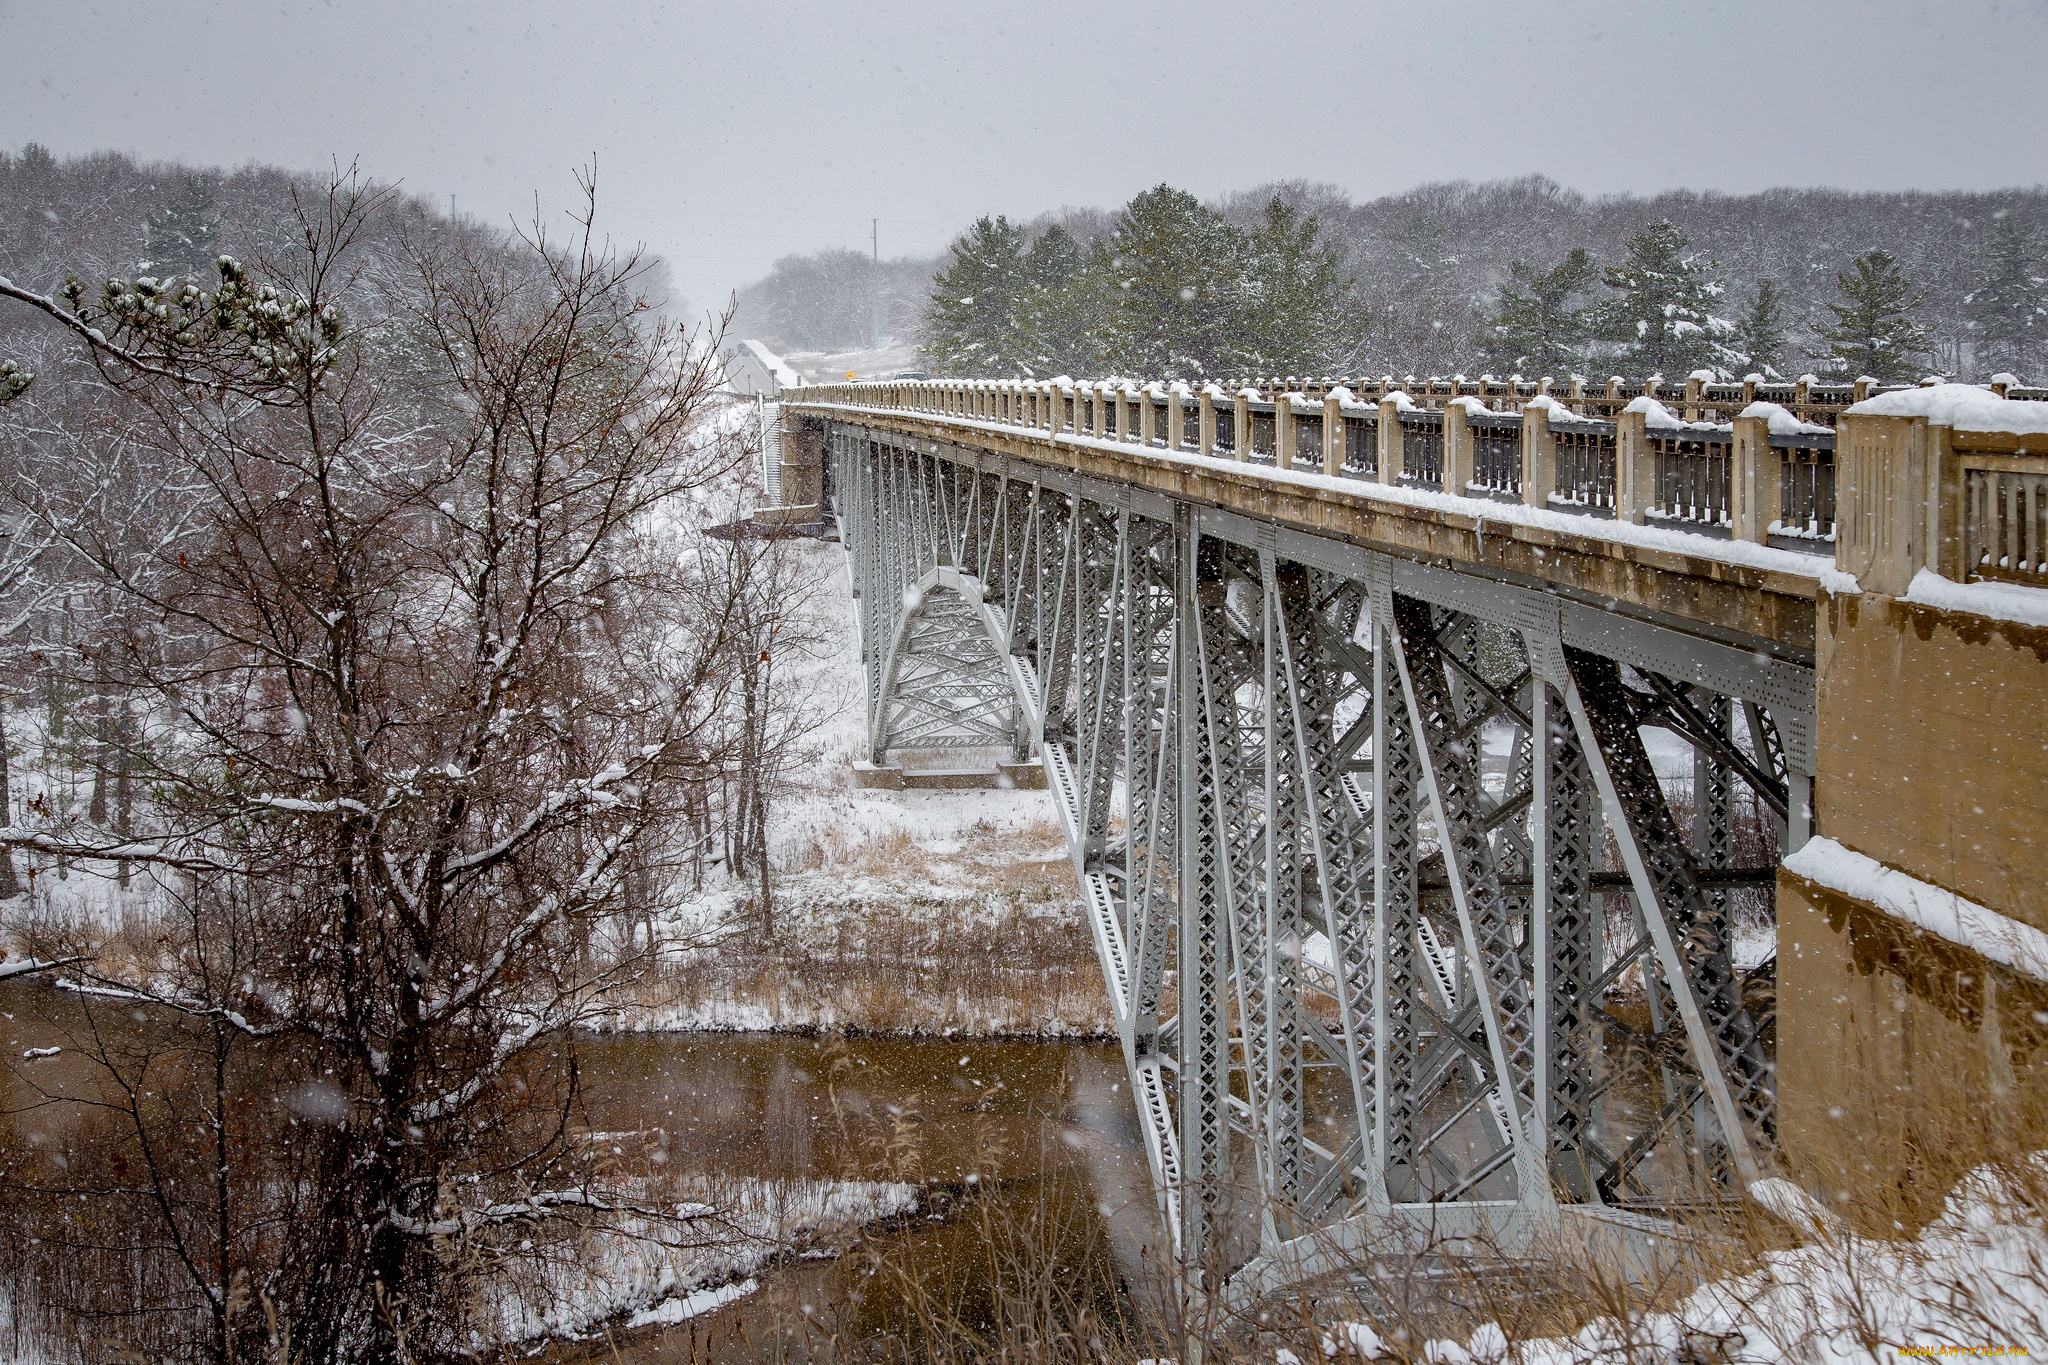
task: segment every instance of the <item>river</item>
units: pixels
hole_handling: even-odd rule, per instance
[[[970,1326],[993,1326],[1006,1298],[1043,1289],[1024,1282],[1049,1272],[1071,1277],[1080,1266],[1108,1267],[1141,1291],[1154,1257],[1150,1184],[1117,1049],[1098,1044],[687,1034],[587,1038],[582,1046],[586,1106],[591,1125],[614,1133],[660,1133],[677,1168],[711,1175],[916,1183],[930,1191],[918,1213],[862,1238],[859,1247],[792,1261],[758,1275],[758,1290],[680,1325],[614,1336],[554,1358],[640,1361],[801,1358],[830,1338],[865,1337],[897,1327],[930,1295]]]

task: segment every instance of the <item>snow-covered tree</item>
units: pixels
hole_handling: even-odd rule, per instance
[[[1709,261],[1687,251],[1688,238],[1668,221],[1655,221],[1627,239],[1625,261],[1605,271],[1605,284],[1617,294],[1596,308],[1602,334],[1620,347],[1616,365],[1628,374],[1682,376],[1701,368],[1726,369],[1741,362],[1728,343],[1735,326],[1711,311],[1724,291]]]
[[[211,280],[216,257],[223,247],[219,239],[219,218],[214,194],[203,177],[191,174],[183,175],[162,208],[148,218],[144,233],[144,259],[137,263],[140,271],[160,276],[171,275],[190,277],[204,281]]]
[[[1967,298],[1974,335],[1976,368],[1983,373],[2003,371],[2031,377],[2048,342],[2048,279],[2042,275],[2041,257],[2031,232],[2011,214],[1997,217],[1990,255],[1982,268],[1981,281]]]
[[[1093,337],[1097,308],[1086,286],[1086,256],[1078,241],[1060,224],[1054,223],[1041,232],[1025,253],[1025,271],[1028,283],[1023,309],[1024,373],[1040,379],[1063,373],[1077,375],[1092,373],[1098,365]]]
[[[983,217],[952,243],[950,259],[935,278],[924,316],[924,350],[940,373],[988,377],[1008,377],[1028,373],[1026,330],[1031,288],[1024,234],[1004,217]]]
[[[1577,246],[1549,270],[1540,270],[1520,260],[1510,264],[1508,279],[1501,285],[1495,310],[1483,319],[1480,334],[1485,363],[1497,373],[1563,377],[1582,367],[1589,330],[1584,304],[1573,304],[1597,284],[1597,274],[1591,253]]]
[[[1232,339],[1240,369],[1267,375],[1320,375],[1347,373],[1360,359],[1369,323],[1345,266],[1341,247],[1324,235],[1317,217],[1300,214],[1277,196],[1269,200],[1260,224],[1244,239]]]
[[[1238,363],[1239,353],[1232,334],[1233,315],[1239,306],[1242,254],[1241,236],[1215,211],[1188,194],[1163,184],[1139,194],[1120,212],[1110,232],[1096,243],[1090,260],[1088,285],[1101,311],[1095,338],[1109,369],[1126,375],[1194,380],[1225,378]]]
[[[68,665],[133,706],[134,723],[106,731],[148,796],[127,832],[90,811],[24,810],[0,841],[45,857],[131,862],[162,878],[173,901],[164,964],[143,991],[190,1039],[176,1075],[109,1042],[81,1044],[126,1089],[124,1178],[101,1186],[111,1228],[153,1259],[150,1308],[206,1322],[209,1359],[259,1358],[274,1347],[247,1296],[260,1289],[302,1359],[388,1361],[467,1350],[464,1313],[493,1310],[479,1288],[562,1220],[604,1220],[628,1201],[564,1131],[576,1076],[571,1034],[638,959],[595,952],[679,851],[678,806],[744,747],[725,727],[740,680],[728,576],[702,572],[681,533],[695,490],[743,457],[705,426],[717,348],[647,320],[634,262],[603,250],[589,225],[571,242],[434,231],[395,197],[344,180],[304,206],[297,250],[252,270],[225,259],[212,288],[123,279],[50,297],[7,283],[0,296],[65,328],[96,364],[85,374],[135,473],[95,467],[74,480],[0,469],[12,515],[59,539],[108,597]],[[365,289],[365,242],[391,247]],[[259,1044],[286,1082],[242,1056]],[[197,1145],[195,1161],[144,1162]]]
[[[1757,281],[1750,303],[1736,320],[1734,330],[1727,342],[1736,362],[1744,367],[1746,372],[1760,373],[1767,378],[1778,379],[1783,377],[1780,369],[1787,340],[1787,330],[1776,283],[1769,277]]]
[[[1880,248],[1856,258],[1851,270],[1838,273],[1836,279],[1843,302],[1826,304],[1834,322],[1819,329],[1820,338],[1832,349],[1826,367],[1835,375],[1849,379],[1867,376],[1888,382],[1907,382],[1919,377],[1918,368],[1926,360],[1929,348],[1928,337],[1912,315],[1922,295],[1905,277],[1894,257]]]

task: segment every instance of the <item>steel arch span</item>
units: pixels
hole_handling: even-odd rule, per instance
[[[1041,758],[1065,830],[1118,1030],[1162,1213],[1191,1280],[1246,1295],[1336,1266],[1354,1251],[1473,1245],[1514,1253],[1561,1229],[1597,1230],[1642,1251],[1674,1207],[1738,1194],[1775,1167],[1774,1067],[1753,976],[1735,968],[1736,911],[1770,884],[1780,844],[1803,833],[1803,783],[1813,767],[1813,673],[1797,662],[1548,592],[1141,488],[835,417],[821,421],[858,600],[873,762],[905,748],[1002,745]]]

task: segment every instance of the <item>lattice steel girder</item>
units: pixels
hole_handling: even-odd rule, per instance
[[[1251,1193],[1263,1224],[1256,1281],[1326,1232],[1413,1229],[1460,1218],[1497,1229],[1556,1225],[1557,1204],[1677,1197],[1704,1134],[1724,1172],[1748,1179],[1764,1170],[1773,1136],[1769,1068],[1743,1010],[1727,951],[1732,819],[1742,787],[1795,818],[1812,759],[1812,674],[1800,659],[1534,586],[1426,564],[1069,472],[842,425],[830,443],[862,634],[876,748],[1042,738],[1042,759],[1069,839],[1164,1213],[1185,1266],[1210,1290],[1222,1285],[1235,1208]],[[1660,725],[1692,744],[1700,801],[1683,831],[1644,751],[1643,726]],[[1599,1139],[1619,1086],[1644,1085],[1661,1110],[1616,1156]],[[1647,1035],[1603,1009],[1604,992],[1638,963],[1651,994]],[[1602,897],[1628,897],[1638,937],[1610,938]],[[1599,866],[1603,822],[1616,835],[1628,891]],[[1307,1083],[1323,1067],[1342,1079],[1326,1092]],[[1233,1133],[1256,1159],[1233,1166]]]

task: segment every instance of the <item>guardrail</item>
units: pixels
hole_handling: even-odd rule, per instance
[[[1714,385],[1696,377],[1674,395],[1662,383],[1610,383],[1599,400],[1545,393],[1540,383],[1491,394],[1396,387],[1365,395],[1334,383],[1320,391],[1182,384],[892,381],[810,387],[783,396],[789,404],[823,403],[936,415],[1270,467],[1626,521],[1824,555],[1836,554],[1845,534],[1856,542],[1843,564],[1879,591],[1904,592],[1913,571],[1926,566],[1958,581],[1997,579],[2048,587],[2048,435],[2018,435],[2047,425],[2040,408],[2000,401],[2048,392],[1948,385],[1926,390],[1930,402],[1992,404],[2011,429],[1975,431],[1890,412],[1921,404],[1921,391],[1896,390],[1865,410],[1824,413],[1862,443],[1854,476],[1838,472],[1838,425],[1806,419],[1820,411],[1813,386],[1785,386],[1802,405],[1776,404],[1767,385]]]
[[[1370,402],[1338,385],[1315,397],[1297,390],[1268,397],[1259,388],[1128,383],[887,381],[808,388],[791,401],[841,402],[949,416],[1256,464],[1632,521],[1827,553],[1833,536],[1832,430],[1773,408],[1762,421],[1688,421],[1661,405],[1654,384],[1622,386],[1640,389],[1612,419],[1576,413],[1560,398],[1532,391],[1513,409],[1490,407],[1475,394],[1448,396],[1431,408],[1396,386]]]
[[[1961,577],[2048,587],[2048,453],[2014,454],[1997,444],[1970,441],[1977,433],[1955,432],[1952,444],[1963,490]]]

